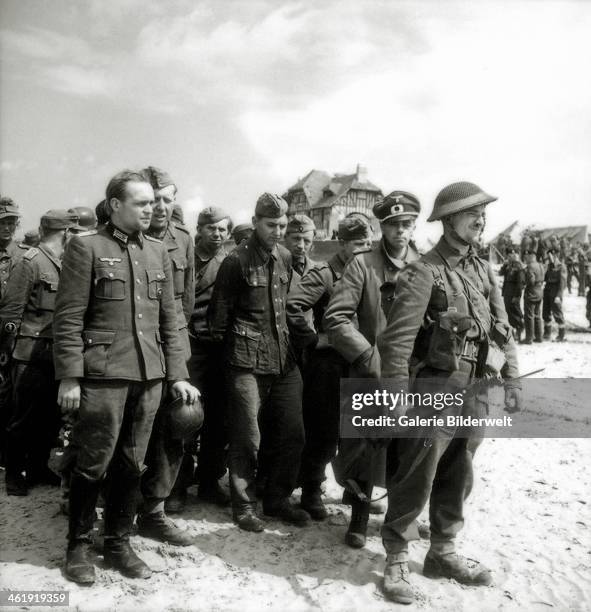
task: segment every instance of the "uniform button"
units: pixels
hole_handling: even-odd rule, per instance
[[[136,299],[139,300],[141,299],[140,296],[137,296]]]
[[[134,245],[133,243],[131,246],[132,249],[135,249],[136,247],[135,243]]]
[[[274,285],[274,288],[277,289],[277,285]]]
[[[90,337],[88,340],[88,344],[92,344],[93,341]]]
[[[113,273],[109,273],[109,277],[112,278],[113,278],[114,274],[113,276]]]
[[[137,284],[141,284],[141,280],[140,279],[136,279]]]
[[[137,260],[133,262],[135,263],[133,264],[138,265],[138,261]]]
[[[110,266],[114,266],[114,262],[110,261],[109,264]]]
[[[141,318],[139,319],[143,318],[143,314],[141,313],[139,313],[138,316],[138,318]]]
[[[137,333],[140,335],[143,335],[143,332],[141,330]]]
[[[35,336],[39,336],[39,332],[35,332]]]

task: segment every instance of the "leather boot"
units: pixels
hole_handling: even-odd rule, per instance
[[[302,487],[301,506],[305,511],[307,511],[314,520],[322,521],[328,516],[328,512],[323,502],[320,484],[315,482],[307,484]]]
[[[110,482],[105,507],[104,532],[104,559],[106,564],[118,570],[125,576],[131,578],[149,578],[153,572],[136,554],[131,547],[129,540],[137,505],[140,479],[139,475],[130,475],[117,471]]]
[[[352,548],[363,548],[366,543],[366,537],[370,511],[370,502],[361,500],[354,498],[351,505],[351,519],[345,537],[345,543]]]
[[[95,569],[90,559],[90,548],[92,541],[91,535],[95,516],[95,508],[101,483],[96,481],[91,481],[74,473],[71,478],[69,497],[69,524],[68,545],[66,559],[65,576],[70,580],[82,584],[92,584],[95,579]]]
[[[543,340],[550,340],[551,336],[551,325],[547,324],[544,325]]]
[[[555,342],[564,342],[565,340],[565,327],[559,327],[558,334],[556,338],[555,337]]]
[[[427,554],[425,559],[423,571],[424,576],[430,578],[451,578],[462,584],[478,586],[487,586],[491,584],[492,578],[490,570],[477,561],[470,560],[455,552],[444,554],[438,554],[431,549]]]
[[[384,579],[383,588],[386,598],[397,603],[406,604],[411,604],[414,600],[414,596],[409,577],[410,573],[408,565],[408,552],[402,552],[397,554],[388,554],[386,560],[386,565],[384,571]]]

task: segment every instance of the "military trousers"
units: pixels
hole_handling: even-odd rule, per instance
[[[541,300],[533,301],[525,299],[524,302],[524,315],[526,339],[529,340],[534,339],[538,341],[542,341],[543,325],[541,314]]]
[[[6,452],[5,461],[7,476],[19,474],[25,470],[30,478],[46,468],[51,449],[60,429],[60,411],[57,405],[57,386],[55,379],[53,364],[50,359],[30,362],[16,362],[13,367],[12,375],[13,385],[13,397],[10,405],[12,409],[6,427]]]
[[[524,325],[524,316],[521,307],[521,303],[515,299],[515,296],[504,296],[505,308],[508,316],[509,324],[515,329],[519,331],[523,329]]]
[[[251,372],[230,367],[228,377],[229,407],[229,431],[230,443],[229,452],[230,488],[234,512],[256,507],[255,482],[258,452],[262,440],[258,422],[259,416],[263,417],[267,425],[263,432],[268,459],[263,504],[266,509],[273,509],[290,496],[296,486],[304,440],[304,430],[302,414],[302,381],[299,369],[295,366],[280,375],[258,375]]]
[[[557,292],[551,291],[545,291],[543,296],[542,311],[542,316],[543,320],[546,325],[551,325],[552,320],[553,318],[559,328],[565,326],[562,303],[556,303],[555,299],[557,296]]]
[[[335,457],[339,438],[340,398],[340,379],[347,375],[348,363],[332,348],[313,350],[303,370],[303,397],[302,404],[305,435],[305,444],[302,454],[299,482],[302,486],[319,486],[326,478],[325,472],[327,464]]]
[[[72,443],[75,449],[74,472],[89,481],[97,481],[103,479],[111,463],[117,465],[117,472],[121,471],[138,478],[145,470],[144,462],[154,420],[161,401],[163,384],[161,379],[144,381],[106,380],[85,379],[81,380],[81,400],[77,420],[74,425],[72,435]],[[117,473],[110,475],[116,479]]]

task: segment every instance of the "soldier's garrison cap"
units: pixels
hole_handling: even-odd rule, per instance
[[[72,228],[78,228],[78,216],[69,211],[61,209],[53,209],[46,212],[41,218],[40,224],[42,228],[52,230],[60,230]]]
[[[382,223],[391,219],[403,217],[408,218],[417,217],[420,212],[420,203],[417,197],[413,194],[409,192],[396,190],[387,195],[373,206],[373,212],[377,219]]]
[[[258,199],[255,208],[255,216],[259,217],[280,218],[287,214],[288,206],[287,202],[279,195],[266,192],[261,195]]]
[[[311,218],[305,215],[294,215],[288,222],[286,230],[286,234],[295,233],[302,233],[310,231],[315,231],[316,229],[315,225]]]
[[[486,205],[497,200],[498,198],[490,195],[473,183],[463,181],[451,184],[442,189],[436,197],[432,213],[428,219],[429,222],[441,219],[452,214],[480,205],[485,204]]]
[[[339,222],[338,231],[338,239],[346,241],[364,239],[369,238],[369,228],[368,224],[358,217],[346,217]]]
[[[152,166],[147,167],[140,172],[145,176],[147,180],[155,190],[162,189],[171,185],[177,186],[176,185],[169,173],[159,168]]]
[[[220,207],[211,206],[207,207],[200,211],[197,222],[198,226],[200,226],[217,223],[225,219],[230,219],[229,214]]]
[[[234,240],[237,245],[241,243],[243,239],[250,237],[254,229],[250,223],[246,223],[244,224],[240,224],[235,227],[232,234]]]
[[[11,217],[21,217],[21,214],[17,205],[11,198],[7,197],[2,197],[0,200],[0,219]]]

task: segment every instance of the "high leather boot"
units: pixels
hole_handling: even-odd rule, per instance
[[[317,482],[303,484],[301,499],[301,507],[309,513],[314,520],[322,521],[328,516],[328,512],[322,500],[322,493],[320,484]]]
[[[550,340],[551,336],[551,330],[552,328],[550,324],[546,324],[544,325],[543,340]]]
[[[73,473],[71,479],[69,498],[69,525],[68,544],[66,558],[65,576],[70,580],[82,584],[92,584],[95,579],[95,569],[90,559],[90,548],[92,541],[91,535],[95,516],[95,508],[100,488],[101,482],[91,481],[80,475]]]
[[[139,558],[130,546],[130,535],[136,511],[139,489],[140,477],[119,472],[115,472],[109,485],[105,507],[104,532],[104,559],[106,564],[118,570],[125,576],[131,578],[149,578],[152,573],[151,569]]]
[[[415,598],[409,577],[410,573],[408,565],[408,552],[402,552],[395,554],[388,554],[386,560],[386,565],[384,571],[384,579],[383,588],[386,598],[397,603],[406,604],[411,604]]]
[[[558,334],[556,338],[555,339],[556,342],[564,342],[565,340],[565,327],[559,327]]]
[[[360,488],[365,494],[367,498],[365,501],[360,500],[358,496],[351,492],[346,490],[343,496],[343,502],[351,504],[351,519],[345,537],[345,543],[352,548],[364,548],[366,541],[367,529],[369,518],[371,502],[370,501],[373,488],[366,483],[360,483]]]

